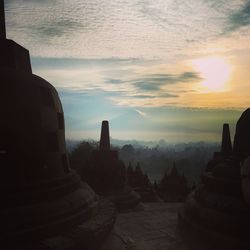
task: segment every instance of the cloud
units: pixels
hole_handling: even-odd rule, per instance
[[[83,28],[82,24],[79,22],[74,21],[65,19],[63,20],[54,21],[45,25],[43,25],[36,27],[37,31],[37,35],[38,33],[41,38],[46,38],[61,37],[68,34],[69,35],[71,34],[69,33],[75,32],[80,29]]]
[[[116,84],[121,84],[125,82],[119,79],[115,79],[111,78],[110,79],[106,79],[105,82],[105,83]]]
[[[175,94],[165,93],[164,94],[160,94],[159,97],[162,98],[170,98],[179,97],[179,96]]]
[[[144,94],[140,95],[137,94],[137,95],[130,96],[130,98],[141,99],[150,99],[165,98],[171,98],[178,97],[178,95],[167,93],[160,94],[156,93],[158,94],[148,95]]]
[[[136,81],[132,84],[139,90],[152,92],[150,91],[159,91],[161,86],[162,85],[163,85],[162,83],[149,81],[145,80],[141,80],[143,81]]]
[[[130,96],[131,98],[140,99],[145,99],[154,98],[157,96],[153,95],[149,95],[144,94],[140,95],[136,95]]]
[[[188,84],[196,81],[200,78],[196,72],[188,71],[184,71],[178,74],[168,73],[161,73],[163,70],[157,61],[154,62],[145,60],[132,58],[125,59],[115,58],[85,59],[63,58],[40,58],[36,57],[32,58],[33,72],[43,77],[54,85],[59,91],[71,93],[63,96],[65,100],[69,98],[69,95],[81,94],[84,99],[91,100],[90,96],[97,96],[107,100],[113,103],[113,105],[134,107],[151,106],[160,106],[173,105],[173,100],[181,101],[181,97],[190,91],[192,86]],[[155,68],[155,73],[150,74],[146,71],[150,65]]]
[[[225,20],[233,10],[238,10],[241,5],[239,0],[231,1],[197,0],[195,5],[189,0],[178,3],[174,1],[155,1],[151,0],[145,1],[130,1],[114,0],[111,5],[109,0],[80,0],[64,1],[56,0],[50,1],[28,0],[6,0],[6,13],[7,33],[9,38],[15,40],[30,50],[31,55],[47,57],[102,58],[116,57],[123,58],[135,57],[139,58],[143,57],[148,59],[157,58],[165,59],[171,62],[178,57],[184,57],[197,48],[193,46],[210,40],[221,34],[225,24]],[[240,14],[246,14],[245,10],[231,18],[235,22],[239,22]]]
[[[201,78],[198,74],[197,72],[185,72],[181,74],[177,77],[176,76],[177,81],[184,82],[188,82],[196,80],[201,80]]]
[[[228,21],[229,25],[226,29],[226,31],[234,31],[242,27],[246,27],[246,26],[250,25],[250,1],[247,1],[242,8],[238,10],[229,16],[229,17]]]
[[[172,64],[170,66],[159,60],[152,61],[152,60],[129,58],[128,59],[114,58],[86,59],[62,58],[32,58],[33,72],[49,81],[59,90],[70,90],[79,93],[84,93],[99,96],[101,95],[107,100],[115,106],[144,107],[156,107],[174,105],[174,106],[225,107],[229,102],[232,107],[240,107],[244,106],[249,95],[247,91],[247,80],[245,83],[246,89],[237,93],[234,90],[229,93],[223,93],[215,95],[214,93],[200,93],[198,88],[200,85],[200,76],[194,71],[188,67],[183,68],[183,64]]]
[[[141,111],[137,109],[134,110],[139,114],[139,115],[143,117],[147,117],[148,115],[144,112]]]
[[[139,79],[136,79],[132,81],[134,86],[138,89],[140,90],[147,91],[159,91],[163,85],[164,86],[171,84],[174,84],[186,82],[191,82],[196,81],[201,79],[199,75],[195,72],[183,72],[185,73],[177,74],[156,74],[148,75]]]
[[[244,26],[250,25],[250,1],[247,1],[243,7],[238,11],[233,14],[229,17],[229,21],[231,25],[231,30],[234,30]]]
[[[32,62],[32,66],[33,66],[37,68],[47,68],[51,69],[60,68],[78,68],[82,67],[86,68],[87,67],[91,68],[96,67],[109,67],[111,66],[116,68],[120,66],[132,65],[134,64],[139,65],[145,63],[146,61],[142,59],[138,58],[119,58],[115,57],[105,58],[78,58],[56,57],[36,57],[32,56],[31,58]],[[113,78],[107,78],[107,80],[111,79]],[[116,80],[118,79],[113,79]]]

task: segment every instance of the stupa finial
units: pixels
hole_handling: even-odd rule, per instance
[[[109,128],[109,122],[107,121],[102,121],[101,135],[100,142],[100,150],[102,151],[106,151],[110,150],[110,145]]]
[[[223,125],[222,142],[221,145],[221,153],[225,154],[226,155],[231,155],[232,151],[232,144],[230,135],[229,124],[226,123],[224,124]]]
[[[0,0],[0,38],[6,38],[6,34],[5,19],[4,4],[4,0]]]

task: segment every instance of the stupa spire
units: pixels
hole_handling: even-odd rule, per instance
[[[0,68],[6,68],[14,70],[21,71],[25,72],[29,74],[32,74],[32,70],[30,60],[29,51],[23,47],[12,40],[6,39],[5,15],[4,0],[0,0],[0,56]]]
[[[101,135],[100,142],[100,150],[103,151],[109,151],[110,149],[110,145],[109,128],[109,122],[105,120],[106,121],[102,121]]]
[[[230,155],[232,152],[232,144],[230,135],[229,124],[226,123],[224,124],[223,125],[222,141],[221,146],[221,153],[226,155]]]
[[[0,0],[0,38],[6,38],[6,34],[5,19],[4,4],[4,0]]]

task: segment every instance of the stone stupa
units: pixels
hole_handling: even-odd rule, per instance
[[[215,162],[207,170],[203,175],[201,184],[197,187],[195,191],[188,196],[184,208],[179,211],[179,228],[183,236],[190,244],[192,249],[206,249],[245,250],[250,249],[250,208],[244,198],[241,187],[241,167],[243,162],[250,154],[250,109],[247,109],[241,116],[237,123],[233,149],[231,153],[231,143],[228,137],[228,132],[223,133],[222,150],[219,161]]]
[[[104,199],[100,199],[88,185],[80,180],[79,176],[70,168],[65,145],[64,115],[61,103],[56,89],[45,80],[33,74],[30,61],[29,51],[15,42],[6,38],[4,8],[4,1],[0,0],[0,112],[1,116],[0,129],[0,163],[1,167],[0,184],[1,203],[0,214],[0,248],[11,250],[27,249],[48,250],[99,249],[110,234],[116,218],[115,208],[111,202]]]
[[[142,172],[139,161],[137,164],[134,170],[130,161],[126,171],[127,183],[132,187],[135,192],[139,194],[143,203],[146,202],[157,202],[161,201],[148,176],[146,172],[144,173]]]
[[[171,170],[169,174],[165,173],[159,184],[158,192],[159,192],[161,198],[166,202],[183,202],[185,199],[189,191],[187,184],[187,181],[184,175],[179,174],[179,172],[176,166],[175,161]]]
[[[103,121],[102,124],[100,141],[99,150],[93,151],[92,155],[85,169],[85,173],[83,173],[84,178],[89,185],[94,189],[97,194],[107,197],[114,202],[119,210],[124,210],[134,208],[138,205],[140,201],[140,197],[126,182],[126,170],[125,166],[118,156],[118,151],[111,149],[110,145],[109,126],[108,121]]]
[[[213,159],[209,161],[206,167],[206,171],[211,171],[214,167],[215,165],[221,162],[222,162],[232,154],[232,145],[230,133],[229,124],[225,123],[224,125],[223,123],[222,138],[221,143],[221,147],[219,152],[214,152]]]

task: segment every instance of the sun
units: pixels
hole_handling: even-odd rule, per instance
[[[215,57],[207,57],[193,60],[192,63],[194,67],[199,73],[203,81],[202,80],[201,84],[204,88],[204,90],[216,92],[225,91],[227,87],[227,84],[231,74],[231,68],[230,64],[223,58],[221,57],[217,57],[213,56]]]

